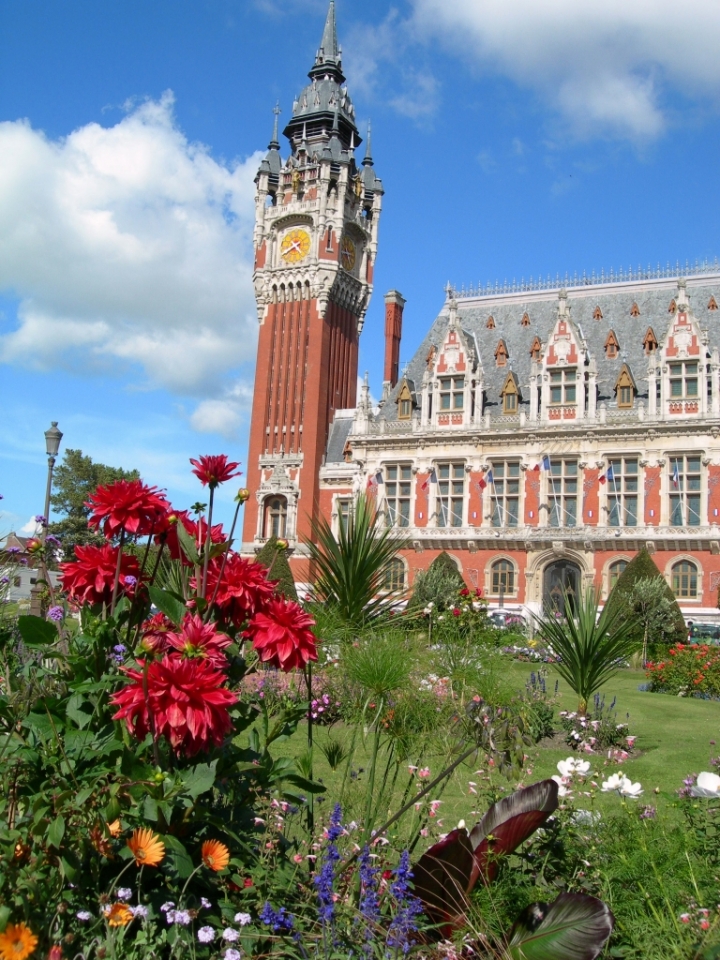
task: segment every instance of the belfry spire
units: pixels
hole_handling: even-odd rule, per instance
[[[338,48],[334,0],[330,0],[329,6],[320,47],[319,54],[324,60],[339,60],[339,48]]]

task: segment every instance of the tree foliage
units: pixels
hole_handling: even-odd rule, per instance
[[[429,566],[428,570],[417,574],[409,607],[413,609],[425,608],[431,601],[438,610],[444,610],[456,604],[458,591],[466,586],[465,582],[456,564],[446,552],[442,551]]]
[[[275,589],[275,593],[283,596],[289,600],[297,601],[298,599],[293,576],[287,559],[286,548],[279,545],[277,538],[273,536],[265,544],[257,555],[256,560],[268,569],[268,579],[278,581]]]
[[[128,471],[95,462],[80,450],[67,449],[60,464],[55,468],[51,504],[53,511],[62,515],[60,519],[50,525],[49,532],[62,540],[64,557],[69,560],[74,559],[74,546],[87,544],[102,545],[105,541],[102,536],[88,529],[89,509],[84,505],[99,485],[105,485],[121,479],[130,480],[140,479],[137,470]]]
[[[614,616],[616,612],[621,618],[631,620],[633,624],[633,637],[639,643],[645,639],[645,628],[649,617],[652,628],[648,632],[647,639],[651,642],[664,642],[671,643],[686,642],[687,630],[681,610],[671,589],[647,550],[643,548],[633,558],[620,576],[605,605]],[[662,596],[667,602],[658,613],[663,624],[662,629],[654,619],[654,615],[650,607],[642,617],[638,616],[637,602],[638,598],[634,596],[636,584],[648,580],[657,580],[662,586],[662,591],[657,592],[658,597]]]

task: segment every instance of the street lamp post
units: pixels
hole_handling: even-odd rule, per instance
[[[42,539],[45,540],[49,523],[50,505],[54,467],[63,434],[58,428],[57,422],[53,420],[49,429],[45,431],[46,452],[48,459],[48,469],[44,513],[45,524],[42,533]],[[43,616],[42,601],[42,586],[36,582],[31,588],[30,611],[31,615]]]

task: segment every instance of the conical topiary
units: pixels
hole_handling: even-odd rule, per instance
[[[286,547],[280,544],[277,538],[273,536],[265,544],[256,556],[256,560],[268,569],[268,578],[277,582],[275,593],[297,602],[298,598],[293,577],[287,558]]]
[[[684,618],[673,592],[647,550],[643,547],[630,562],[620,576],[607,601],[607,605],[612,613],[619,607],[622,618],[636,619],[628,600],[637,581],[657,578],[662,582],[665,596],[671,605],[674,616],[674,631],[670,634],[666,634],[664,639],[669,643],[687,642],[687,629]],[[638,642],[643,640],[643,629],[638,622],[637,633]]]

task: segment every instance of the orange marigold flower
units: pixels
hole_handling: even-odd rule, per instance
[[[107,828],[108,832],[112,837],[117,838],[122,833],[122,828],[120,820],[117,819],[107,824]]]
[[[116,927],[125,926],[131,922],[133,918],[133,912],[127,904],[120,902],[116,902],[103,908],[103,913],[110,927]]]
[[[9,923],[0,937],[0,960],[24,960],[34,952],[38,942],[38,938],[24,922],[17,924]]]
[[[230,853],[228,847],[219,841],[214,840],[204,841],[201,850],[201,858],[204,865],[208,868],[216,872],[220,872],[226,868],[230,859]]]
[[[132,837],[128,840],[127,845],[131,851],[138,866],[156,866],[163,860],[165,853],[165,845],[150,829],[140,828],[133,831]]]

